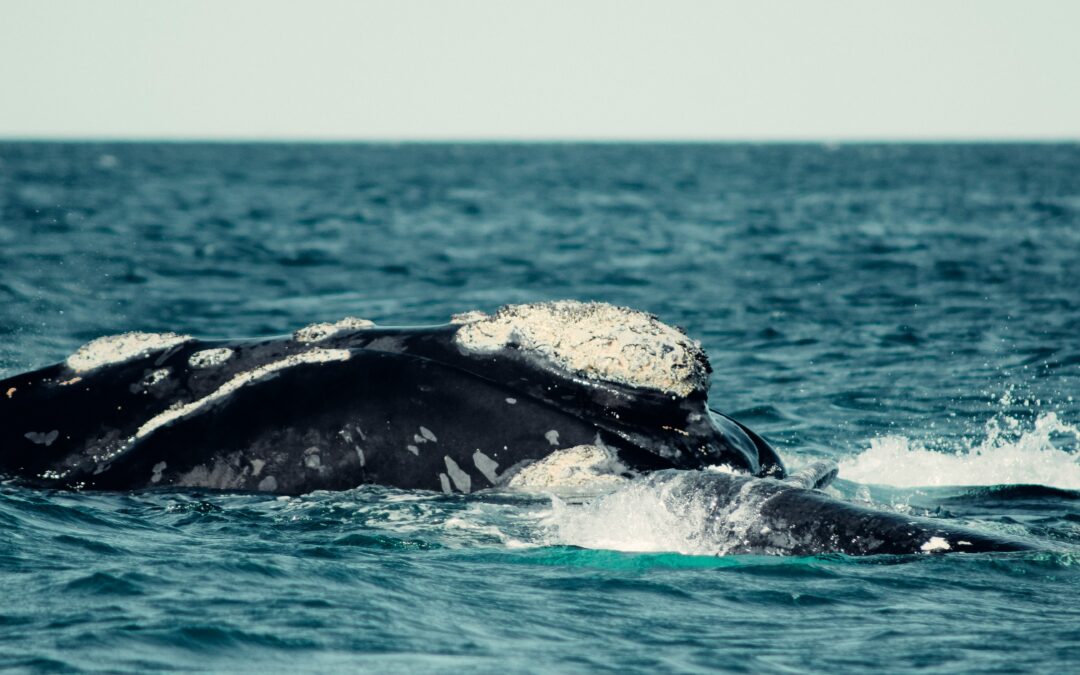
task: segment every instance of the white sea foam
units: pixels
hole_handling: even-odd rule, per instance
[[[687,554],[716,554],[716,546],[701,539],[710,510],[704,502],[696,504],[689,500],[677,505],[673,504],[669,485],[657,486],[636,482],[624,488],[583,505],[571,504],[556,497],[552,497],[552,510],[546,520],[552,543],[588,548],[638,552],[677,552]]]
[[[727,501],[720,503],[715,494],[707,490],[686,489],[686,481],[695,481],[694,471],[659,480],[634,480],[615,491],[582,504],[552,497],[552,508],[543,521],[547,529],[547,543],[632,552],[675,552],[691,555],[722,555],[739,551],[754,528],[762,528],[760,510],[770,495],[756,492],[749,481]],[[777,542],[777,551],[781,551],[786,543],[782,536]]]
[[[1054,438],[1071,437],[1080,443],[1080,428],[1060,420],[1055,412],[1038,415],[1031,429],[1024,430],[1020,422],[1008,416],[996,417],[987,423],[985,438],[977,443],[950,453],[928,448],[918,442],[902,436],[887,436],[871,440],[869,448],[858,455],[840,462],[840,477],[851,481],[900,487],[987,485],[1010,484],[1034,484],[1067,489],[1080,489],[1080,454],[1063,449],[1054,443]]]

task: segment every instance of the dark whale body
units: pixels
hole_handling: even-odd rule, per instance
[[[693,472],[697,479],[680,478],[679,491],[710,491],[723,503],[762,495],[763,539],[746,536],[745,551],[875,553],[938,550],[940,541],[968,542],[951,550],[1022,550],[1027,545],[955,529],[953,538],[936,523],[862,509],[817,492],[836,474],[828,468],[787,480],[783,463],[768,443],[741,424],[707,407],[708,362],[696,344],[649,316],[623,309],[628,327],[609,322],[597,340],[579,329],[594,317],[600,325],[616,308],[597,304],[557,303],[518,307],[539,312],[504,315],[429,327],[385,329],[354,320],[313,326],[290,337],[208,342],[171,334],[129,334],[90,343],[67,361],[0,382],[0,473],[31,485],[70,489],[125,490],[171,486],[297,494],[369,484],[463,493],[510,484],[519,472],[557,454],[584,447],[601,448],[613,458],[608,470],[627,475],[650,473],[655,481],[719,464],[736,473]],[[596,352],[584,366],[565,345]],[[779,532],[800,533],[796,539],[776,540]],[[512,322],[525,316],[523,329]]]
[[[617,450],[620,460],[632,471],[728,464],[756,474],[784,474],[778,456],[763,440],[734,421],[708,410],[704,394],[682,398],[559,376],[509,352],[478,357],[464,354],[451,341],[460,326],[452,324],[423,328],[367,328],[342,332],[312,344],[289,338],[236,341],[190,341],[79,374],[65,362],[0,382],[0,473],[20,476],[38,484],[89,489],[132,489],[173,485],[297,494],[320,489],[347,489],[365,483],[425,489],[468,491],[496,486],[507,470],[560,449],[599,441]],[[140,435],[141,426],[176,407],[205,400],[238,375],[309,354],[331,354],[324,360],[302,361],[273,371]],[[196,354],[226,348],[233,353],[223,364],[195,369],[189,363]]]

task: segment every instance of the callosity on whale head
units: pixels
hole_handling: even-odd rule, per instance
[[[649,314],[604,304],[564,301],[504,307],[492,315],[471,312],[443,325],[409,328],[381,327],[360,318],[314,324],[283,338],[205,341],[178,334],[131,333],[94,340],[61,363],[0,382],[0,473],[42,484],[71,488],[126,489],[172,485],[292,493],[321,489],[346,489],[365,483],[460,492],[507,484],[521,469],[561,449],[592,445],[613,451],[627,472],[724,464],[754,475],[784,476],[780,458],[759,436],[707,406],[710,366],[699,344]]]

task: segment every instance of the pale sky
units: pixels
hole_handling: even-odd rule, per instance
[[[191,0],[0,0],[0,137],[429,140],[441,139],[610,140],[1080,139],[1080,0],[920,0],[664,1],[530,0],[416,2]]]

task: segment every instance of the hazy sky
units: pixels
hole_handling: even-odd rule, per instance
[[[1080,1],[912,0],[810,0],[741,2],[548,0],[407,2],[317,1],[0,0],[0,137],[130,137],[412,139],[733,139],[1080,138]]]

